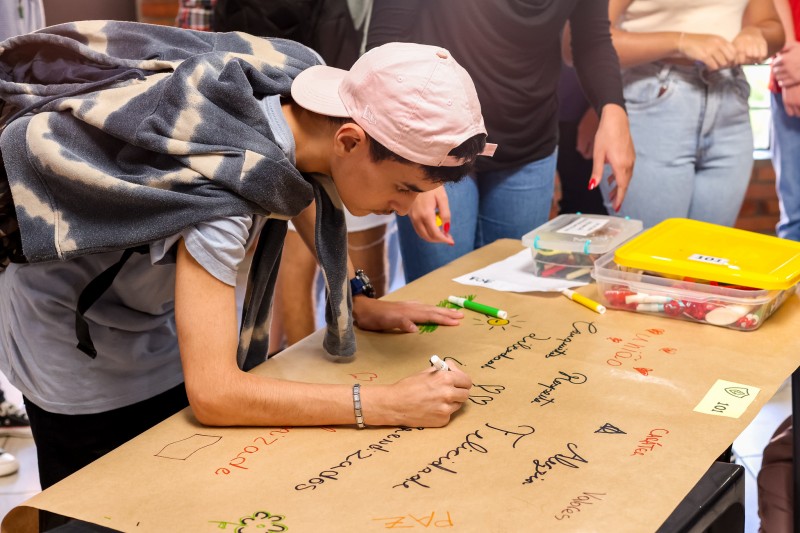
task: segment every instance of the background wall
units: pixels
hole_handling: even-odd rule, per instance
[[[132,21],[136,21],[136,0],[56,0],[43,0],[45,12],[46,23],[50,25],[81,20],[103,19]],[[173,0],[176,5],[179,0]]]

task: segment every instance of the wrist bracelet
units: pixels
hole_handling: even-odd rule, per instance
[[[354,384],[353,387],[353,395],[354,411],[355,415],[356,423],[359,429],[364,429],[365,427],[362,410],[360,395],[360,384]]]

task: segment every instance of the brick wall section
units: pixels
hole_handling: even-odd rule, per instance
[[[775,187],[775,172],[770,160],[756,160],[754,166],[750,183],[740,212],[735,227],[766,234],[775,235],[775,227],[779,218],[779,207]]]
[[[750,183],[742,206],[735,227],[760,233],[775,235],[775,227],[779,218],[779,212],[778,201],[775,189],[775,173],[770,160],[758,160],[755,161]],[[553,203],[551,210],[550,219],[558,215],[558,203],[561,193],[559,179],[556,180]]]

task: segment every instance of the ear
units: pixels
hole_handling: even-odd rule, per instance
[[[341,157],[352,155],[362,149],[367,149],[367,135],[361,127],[354,123],[346,123],[339,127],[334,136],[334,153]]]

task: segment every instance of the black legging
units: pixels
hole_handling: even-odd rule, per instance
[[[36,446],[40,481],[42,490],[46,489],[189,405],[184,383],[175,387],[156,396],[135,404],[100,413],[83,415],[70,415],[51,413],[37,406],[27,398],[24,399]],[[63,524],[68,520],[47,512],[40,512],[40,531],[48,531],[53,527]]]
[[[156,396],[138,403],[101,413],[82,415],[70,415],[51,413],[37,406],[27,398],[24,399],[36,446],[40,481],[43,490],[63,479],[187,406],[188,402],[184,385],[181,384]]]

